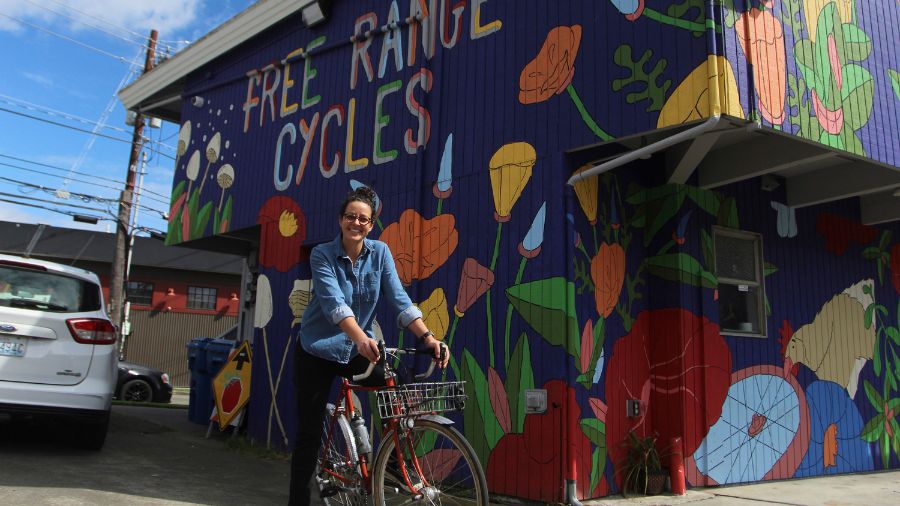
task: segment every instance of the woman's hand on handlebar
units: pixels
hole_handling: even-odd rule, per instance
[[[433,356],[435,361],[440,368],[445,368],[449,360],[449,351],[446,345],[442,342],[437,340],[431,334],[425,338],[422,344],[424,348],[431,348],[433,351]]]
[[[377,341],[366,336],[365,338],[354,339],[359,354],[374,363],[379,361],[380,357],[378,342]]]

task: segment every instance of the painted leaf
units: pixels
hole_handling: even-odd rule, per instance
[[[590,365],[590,361],[593,354],[594,343],[593,324],[589,319],[586,323],[582,333],[581,339],[580,372],[586,373]]]
[[[652,209],[653,205],[651,204],[650,216],[654,216],[653,222],[644,235],[644,247],[648,246],[658,231],[671,219],[678,213],[686,197],[686,192],[679,191],[667,197],[662,201],[657,209]]]
[[[865,125],[872,111],[874,99],[874,81],[869,71],[859,65],[849,64],[842,69],[845,80],[841,89],[841,107],[844,112],[845,132],[851,133]]]
[[[704,269],[696,259],[685,253],[676,253],[655,256],[647,259],[647,269],[650,274],[660,278],[684,284],[713,289],[717,287],[717,279],[714,274]]]
[[[228,231],[233,211],[233,201],[232,196],[229,196],[225,204],[223,212],[221,216],[220,222],[217,228],[217,233],[224,233]]]
[[[685,186],[684,189],[687,195],[694,203],[708,214],[712,216],[717,216],[720,205],[720,198],[716,192],[693,186]]]
[[[511,421],[511,431],[520,434],[524,429],[525,412],[524,395],[525,389],[534,389],[534,377],[530,352],[530,347],[527,335],[523,331],[515,347],[507,369],[506,391],[512,401],[509,405]]]
[[[772,274],[773,274],[779,270],[777,266],[768,262],[765,262],[763,272],[764,270],[764,277],[766,277]]]
[[[606,416],[608,409],[607,405],[600,399],[591,397],[593,398],[589,398],[589,404],[592,411],[594,415],[597,419],[605,422]]]
[[[602,461],[601,460],[601,450],[599,447],[594,449],[592,456],[592,461],[594,465],[592,469],[589,490],[594,491],[598,486],[603,475],[603,468],[605,468],[605,447],[603,452]]]
[[[710,235],[704,228],[700,230],[701,237],[701,241],[702,251],[704,259],[704,264],[708,266],[714,266],[714,256],[713,243],[712,239]]]
[[[422,457],[424,460],[423,467],[428,469],[432,480],[439,482],[443,480],[454,470],[462,455],[460,451],[454,448],[448,449],[437,449],[430,452]]]
[[[884,420],[885,418],[883,414],[879,414],[871,419],[864,427],[861,433],[860,438],[868,442],[876,442],[882,434],[884,430]]]
[[[213,208],[213,202],[208,202],[198,212],[196,220],[193,221],[192,226],[192,231],[191,233],[192,237],[198,237],[203,236],[208,223],[210,219]]]
[[[900,72],[890,69],[886,71],[890,80],[892,88],[899,101],[900,99]]]
[[[603,421],[597,419],[589,418],[587,419],[582,419],[580,422],[582,430],[589,440],[597,446],[604,448],[606,447],[605,424]]]
[[[717,217],[719,225],[736,229],[740,228],[736,204],[734,197],[727,197],[722,203]]]
[[[666,184],[647,189],[639,189],[630,191],[626,199],[628,203],[636,206],[647,203],[651,201],[659,200],[676,194],[680,192],[680,186],[675,184]]]
[[[514,308],[549,344],[556,346],[563,346],[567,352],[578,360],[580,351],[579,346],[578,323],[575,306],[575,284],[560,276],[512,286],[506,290],[507,296]]]
[[[464,421],[465,435],[481,461],[485,462],[493,449],[504,434],[492,409],[490,401],[487,380],[478,363],[469,350],[463,350],[462,364],[462,375],[467,387],[467,394],[472,402],[467,402],[464,412]]]
[[[499,424],[504,434],[510,432],[510,415],[508,399],[506,390],[502,381],[494,368],[490,367],[488,371],[488,381],[490,402]]]
[[[866,33],[854,24],[846,23],[841,25],[841,30],[843,37],[843,43],[841,48],[847,60],[856,61],[863,61],[868,57],[872,49],[872,45],[871,40]]]

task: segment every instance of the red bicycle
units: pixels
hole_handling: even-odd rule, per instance
[[[488,505],[488,492],[484,472],[472,447],[461,433],[452,426],[454,422],[439,413],[462,410],[466,399],[463,381],[400,384],[394,369],[386,358],[414,354],[430,354],[432,350],[419,350],[412,348],[384,348],[382,343],[381,361],[385,372],[385,386],[369,387],[355,384],[371,376],[375,363],[351,381],[343,379],[335,404],[328,404],[316,476],[322,499],[328,505],[406,504],[411,503]],[[382,429],[380,444],[374,454],[367,428],[354,392],[373,392]],[[429,377],[434,369],[434,361],[430,361],[429,371],[414,377],[418,380]]]

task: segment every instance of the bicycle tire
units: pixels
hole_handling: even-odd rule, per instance
[[[405,504],[414,500],[427,504],[462,504],[483,506],[488,504],[488,490],[484,472],[472,447],[460,432],[455,428],[422,418],[416,420],[412,429],[404,436],[386,435],[376,457],[373,473],[373,497],[377,505]],[[399,438],[412,482],[420,487],[425,482],[430,486],[419,489],[421,497],[414,497],[396,470],[399,469],[395,447]],[[417,454],[417,460],[424,476],[420,477],[409,462],[413,451]]]
[[[338,416],[326,455],[325,444],[329,436],[329,423],[333,416],[336,408],[333,404],[327,404],[327,415],[323,425],[322,441],[320,447],[316,470],[316,481],[324,504],[328,506],[363,506],[368,504],[368,499],[357,464],[358,460],[356,447],[348,421],[345,416]],[[331,475],[329,471],[339,475],[345,479],[341,480]]]

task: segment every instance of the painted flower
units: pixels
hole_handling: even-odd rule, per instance
[[[194,151],[189,160],[186,166],[186,177],[192,182],[196,180],[199,174],[200,160],[200,149]]]
[[[834,214],[826,213],[819,213],[816,218],[816,230],[825,240],[825,250],[837,256],[843,256],[848,248],[851,241],[863,245],[867,244],[875,240],[878,235],[878,228],[861,224]]]
[[[531,177],[533,168],[536,161],[536,152],[532,145],[525,142],[515,142],[504,145],[494,153],[489,162],[489,171],[495,207],[495,220],[502,222],[510,221],[511,211]]]
[[[853,15],[853,0],[803,0],[804,11],[809,33],[811,39],[816,39],[817,27],[819,21],[819,15],[825,5],[830,3],[834,4],[842,21],[847,22],[852,21]]]
[[[611,2],[620,13],[624,14],[627,20],[634,21],[642,15],[644,8],[645,0],[610,0]]]
[[[435,197],[441,199],[449,198],[452,193],[452,165],[453,135],[451,132],[447,137],[441,159],[439,171],[437,180],[434,184],[432,190]]]
[[[444,214],[431,219],[425,219],[413,209],[407,209],[402,213],[398,222],[392,223],[385,228],[379,239],[388,244],[393,256],[401,282],[405,285],[410,285],[412,281],[426,279],[448,260],[457,247],[458,239],[454,215]]]
[[[709,429],[719,418],[731,379],[731,351],[720,333],[718,325],[681,307],[640,312],[637,316],[629,333],[615,342],[608,362],[605,384],[607,398],[606,435],[607,447],[613,463],[618,465],[626,452],[620,445],[630,429],[643,436],[650,433],[650,417],[664,416],[668,423],[655,425],[661,441],[669,441],[672,437],[683,436],[685,455],[691,455],[697,448]],[[627,399],[640,399],[641,415],[632,419],[626,416],[625,408]],[[656,413],[654,409],[662,409],[663,413]]]
[[[795,378],[776,366],[760,365],[737,371],[732,375],[731,384],[721,410],[721,416],[709,430],[701,445],[693,451],[686,447],[686,454],[691,455],[685,462],[687,480],[693,485],[710,486],[714,485],[790,478],[794,475],[807,450],[809,439],[809,419],[805,397]]]
[[[522,242],[519,243],[518,250],[523,257],[530,259],[535,257],[540,253],[540,249],[544,238],[544,230],[546,210],[546,202],[544,202],[534,217],[532,224]]]
[[[617,303],[624,283],[625,269],[625,253],[622,247],[617,243],[610,244],[605,242],[600,245],[599,251],[591,261],[591,277],[595,287],[594,291],[596,307],[599,314],[606,318],[611,314]]]
[[[784,120],[784,109],[786,93],[786,56],[783,29],[780,21],[773,14],[771,10],[761,10],[754,8],[742,14],[735,27],[740,45],[748,62],[752,65],[755,89],[758,96],[760,113],[765,120],[773,124],[781,124]]]
[[[288,297],[288,305],[294,318],[291,323],[291,327],[301,323],[303,315],[312,297],[313,287],[311,279],[296,279],[291,292]]]
[[[560,94],[567,88],[574,75],[574,64],[579,48],[582,29],[580,25],[554,27],[549,33],[538,55],[525,66],[520,74],[519,81],[519,101],[523,104],[532,104],[542,102],[550,98],[555,94]]]
[[[870,446],[860,438],[864,425],[858,409],[843,387],[832,382],[826,381],[815,381],[808,386],[805,392],[810,420],[810,433],[808,449],[803,460],[794,476],[798,477],[866,471],[872,471],[874,467]]]
[[[233,184],[235,177],[233,166],[229,164],[225,164],[218,170],[216,179],[218,184],[223,191],[231,187]]]
[[[422,318],[427,328],[433,333],[436,340],[441,341],[445,339],[447,331],[449,327],[449,317],[447,301],[445,294],[442,288],[436,288],[427,299],[417,305],[423,314]]]
[[[680,124],[707,118],[713,115],[715,111],[710,108],[711,104],[709,93],[711,85],[718,85],[719,97],[736,97],[741,96],[738,90],[737,81],[730,62],[723,56],[709,56],[707,60],[701,63],[681,82],[667,99],[659,115],[657,122],[657,128],[662,128],[673,125]],[[739,100],[725,100],[720,106],[725,107],[720,113],[743,119],[745,116]],[[713,76],[709,75],[712,67],[719,73]]]
[[[186,152],[189,146],[191,135],[192,127],[190,121],[185,121],[182,125],[179,131],[178,142],[177,146],[176,157],[179,158]]]
[[[586,179],[582,179],[574,184],[574,189],[578,201],[584,213],[592,226],[597,223],[598,201],[599,181],[599,177],[594,176]],[[581,173],[593,167],[591,163],[578,168],[573,175]]]
[[[672,239],[676,244],[680,246],[685,244],[686,240],[686,232],[687,224],[692,213],[692,210],[689,210],[681,217],[677,226],[672,235]]]
[[[302,244],[306,237],[306,217],[297,203],[287,196],[274,196],[265,202],[258,215],[257,222],[261,227],[261,240],[259,256],[259,264],[265,267],[273,267],[280,272],[285,272],[295,265],[302,259],[303,253]]]
[[[562,473],[549,471],[564,469],[563,453],[559,445],[559,435],[574,429],[574,436],[569,437],[570,448],[573,452],[577,475],[577,495],[581,498],[593,497],[596,491],[589,491],[592,466],[591,457],[591,443],[579,425],[571,422],[582,417],[576,399],[575,390],[560,380],[551,380],[542,387],[546,389],[548,406],[572,406],[569,411],[553,407],[543,414],[530,414],[525,417],[524,432],[507,434],[500,439],[490,455],[485,471],[492,493],[512,495],[546,503],[560,501],[564,484]]]
[[[221,132],[216,132],[207,144],[206,155],[207,160],[209,164],[215,163],[218,159],[221,147]]]
[[[478,263],[478,261],[470,257],[465,260],[463,267],[456,303],[454,307],[454,312],[458,317],[462,317],[467,310],[483,295],[484,295],[494,282],[494,273],[486,267]]]
[[[254,314],[254,328],[263,328],[267,326],[273,315],[273,299],[270,281],[265,274],[260,274],[257,279],[256,294],[256,300]]]

